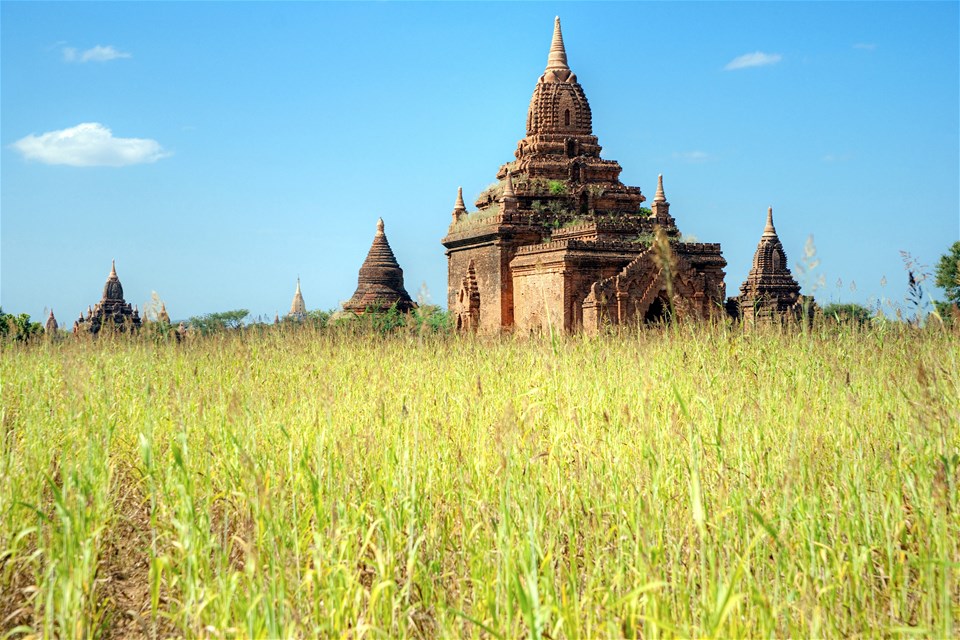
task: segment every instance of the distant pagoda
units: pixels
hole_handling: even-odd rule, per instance
[[[79,318],[75,322],[73,327],[75,334],[87,333],[96,335],[105,327],[110,327],[117,331],[124,331],[129,327],[131,331],[138,329],[142,325],[138,309],[125,302],[123,294],[123,289],[116,272],[115,264],[112,260],[111,270],[104,287],[102,299],[92,308],[88,306],[86,317],[81,313]]]
[[[301,322],[305,320],[307,316],[305,304],[301,291],[300,280],[298,276],[297,280],[296,289],[291,305],[290,310],[286,317],[288,319]],[[278,317],[276,321],[280,321]]]
[[[750,272],[740,288],[740,295],[735,298],[741,319],[748,321],[763,318],[777,319],[792,316],[799,319],[802,309],[802,298],[799,285],[788,267],[786,255],[773,223],[772,207],[768,207],[766,225],[756,250]]]
[[[46,321],[44,329],[47,334],[54,334],[59,330],[59,325],[54,315],[53,309],[51,309],[48,317]]]
[[[361,314],[368,311],[379,312],[385,311],[395,305],[400,312],[408,312],[417,307],[405,289],[403,282],[403,273],[390,246],[384,231],[384,223],[381,217],[377,223],[377,230],[368,254],[359,271],[358,286],[354,294],[343,306],[343,311]]]

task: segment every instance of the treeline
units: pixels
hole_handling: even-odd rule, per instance
[[[403,329],[424,332],[439,333],[449,331],[452,326],[449,313],[436,305],[422,305],[408,313],[400,312],[395,305],[383,312],[372,312],[360,315],[346,312],[316,310],[307,312],[306,317],[300,319],[284,316],[277,322],[260,319],[250,320],[248,309],[242,309],[212,313],[191,317],[185,324],[187,331],[202,335],[208,335],[237,330],[262,330],[277,326],[289,329],[301,327],[314,329],[365,330],[386,333]]]

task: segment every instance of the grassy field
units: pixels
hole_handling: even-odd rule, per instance
[[[401,334],[387,337],[287,329],[160,344],[144,340],[51,343],[2,349],[2,443],[0,447],[0,637],[28,634],[49,637],[534,637],[555,638],[708,636],[741,637],[957,636],[960,631],[960,424],[960,336],[890,325],[865,331],[816,329],[809,334],[684,325],[595,338],[491,339]]]

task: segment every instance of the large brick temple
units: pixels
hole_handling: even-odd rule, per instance
[[[722,311],[725,300],[724,261],[719,244],[683,243],[660,180],[650,210],[641,206],[646,199],[639,188],[620,183],[621,166],[615,161],[601,158],[598,137],[593,135],[591,110],[583,90],[568,64],[559,21],[557,17],[545,72],[538,79],[529,107],[525,137],[519,143],[513,161],[499,167],[498,182],[475,200],[477,211],[468,212],[459,192],[447,236],[442,240],[448,259],[448,306],[459,329],[489,332],[512,330],[523,332],[545,329],[549,325],[569,331],[582,328],[593,333],[603,325],[658,320],[671,312],[702,317]],[[657,230],[662,240],[654,242]]]

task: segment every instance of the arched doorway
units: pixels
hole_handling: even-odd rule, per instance
[[[644,315],[644,324],[664,324],[670,322],[670,305],[665,292],[661,292],[650,304]]]

